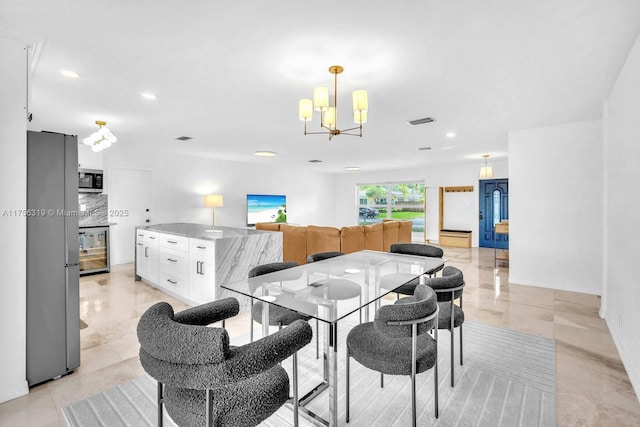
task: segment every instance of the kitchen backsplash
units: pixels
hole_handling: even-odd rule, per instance
[[[79,227],[104,226],[108,225],[108,196],[105,194],[81,193],[78,196],[79,209],[78,207]]]

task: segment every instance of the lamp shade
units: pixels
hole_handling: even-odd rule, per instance
[[[314,107],[316,111],[324,111],[329,108],[329,93],[327,87],[316,87],[313,91],[313,101]]]
[[[353,105],[353,111],[368,111],[368,95],[366,90],[357,90],[352,93]]]
[[[207,207],[222,207],[223,205],[223,196],[221,195],[209,194],[211,195],[205,195],[204,198],[204,206]]]
[[[335,107],[330,107],[325,111],[324,120],[324,125],[329,128],[331,129],[335,129],[336,123],[336,111]]]
[[[367,116],[368,112],[366,110],[364,111],[354,111],[354,119],[355,123],[360,124],[366,123],[367,121]]]
[[[299,119],[303,121],[311,121],[312,119],[313,107],[312,100],[310,99],[301,99],[299,102]]]
[[[481,167],[479,179],[491,179],[494,177],[493,170],[491,166],[483,166],[485,167]]]

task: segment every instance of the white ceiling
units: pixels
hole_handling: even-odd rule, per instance
[[[341,172],[345,166],[358,166],[367,171],[442,163],[472,161],[480,163],[483,152],[496,157],[507,155],[507,131],[601,117],[602,104],[640,30],[640,0],[487,0],[319,1],[249,0],[233,2],[194,0],[183,2],[172,0],[0,0],[0,35],[41,43],[32,76],[30,111],[34,114],[29,128],[87,136],[96,129],[94,120],[104,120],[119,139],[110,151],[124,145],[237,161],[303,165],[324,172]],[[339,128],[351,127],[350,91],[364,87],[369,93],[369,119],[362,138],[339,135],[329,142],[327,136],[303,136],[303,123],[297,119],[298,99],[311,96],[313,86],[332,85],[328,67],[337,63],[346,69],[339,77]],[[436,119],[434,123],[411,127],[405,121],[430,116]],[[255,150],[272,150],[280,154],[274,159],[255,158]],[[67,79],[58,72],[64,69],[78,72],[80,79]],[[154,102],[141,98],[142,91],[156,93]],[[189,142],[176,141],[179,136],[192,136]],[[458,134],[452,140],[444,135],[452,130]],[[428,151],[416,151],[423,146],[433,147]],[[319,158],[323,163],[304,163]]]

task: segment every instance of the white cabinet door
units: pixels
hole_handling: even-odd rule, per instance
[[[148,275],[149,264],[147,254],[146,240],[143,234],[136,233],[136,275],[145,279]]]
[[[147,232],[147,251],[148,273],[148,279],[153,283],[158,283],[159,267],[158,237],[158,233],[154,232]]]
[[[216,300],[215,287],[215,242],[207,240],[190,239],[189,248],[189,263],[190,289],[190,299],[199,304]]]

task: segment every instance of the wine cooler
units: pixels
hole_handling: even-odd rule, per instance
[[[101,272],[108,272],[110,267],[109,254],[109,238],[108,233],[109,227],[84,227],[79,229],[79,265],[80,275]]]

